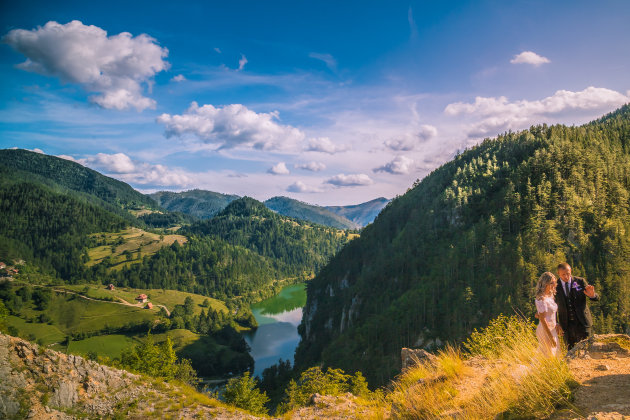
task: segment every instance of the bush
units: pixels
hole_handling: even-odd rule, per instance
[[[255,414],[267,414],[267,409],[265,405],[269,400],[265,392],[260,392],[254,379],[250,377],[250,373],[246,372],[240,377],[230,379],[227,384],[224,394],[224,400],[228,403],[232,404],[238,407],[249,411]]]
[[[361,372],[357,372],[354,376],[347,374],[342,370],[329,368],[324,372],[320,367],[312,367],[302,373],[298,381],[291,380],[285,392],[285,400],[278,409],[280,412],[284,412],[307,405],[312,395],[316,393],[323,395],[339,395],[348,392],[365,398],[369,397],[371,393],[367,387],[367,383]]]

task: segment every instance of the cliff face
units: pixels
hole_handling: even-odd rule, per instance
[[[100,418],[121,415],[127,418],[139,418],[172,416],[178,418],[212,417],[246,419],[255,418],[223,405],[217,401],[186,388],[182,388],[160,381],[101,365],[78,356],[68,355],[40,347],[32,343],[0,333],[0,413],[0,418],[68,419],[77,417]]]

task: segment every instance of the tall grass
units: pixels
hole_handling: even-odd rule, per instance
[[[389,398],[392,405],[392,414],[399,418],[420,419],[443,418],[480,419],[497,418],[506,419],[547,418],[560,406],[572,408],[570,403],[571,387],[575,382],[571,376],[568,366],[561,357],[546,357],[540,352],[532,323],[516,316],[510,317],[501,316],[490,322],[488,327],[480,331],[475,331],[464,345],[467,350],[466,354],[452,347],[438,353],[436,361],[423,361],[402,373],[393,384]]]

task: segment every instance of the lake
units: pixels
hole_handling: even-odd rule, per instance
[[[279,359],[294,361],[294,352],[300,340],[297,330],[302,318],[302,309],[306,303],[306,283],[284,287],[277,295],[252,305],[252,312],[259,325],[256,331],[244,334],[245,339],[251,348],[251,355],[255,362],[254,375],[261,377],[264,369],[277,363]]]

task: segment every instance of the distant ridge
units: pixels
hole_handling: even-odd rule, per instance
[[[268,208],[281,214],[287,216],[341,229],[356,229],[362,226],[326,208],[310,204],[297,200],[282,196],[278,196],[267,200],[264,203]]]
[[[202,219],[207,219],[212,217],[228,206],[233,201],[241,197],[235,195],[231,195],[197,189],[181,192],[161,191],[148,195],[166,210],[179,212],[193,216]]]
[[[264,205],[278,214],[340,229],[359,229],[372,222],[389,200],[381,197],[364,203],[347,206],[319,206],[283,196],[277,196],[264,201]],[[147,195],[164,209],[174,212],[180,212],[201,219],[209,219],[215,216],[225,209],[230,203],[241,198],[237,195],[225,194],[199,189],[180,192],[161,191]]]
[[[349,220],[359,226],[363,227],[372,222],[380,212],[391,200],[381,197],[370,201],[356,205],[342,206],[327,206],[326,208],[332,212]]]

